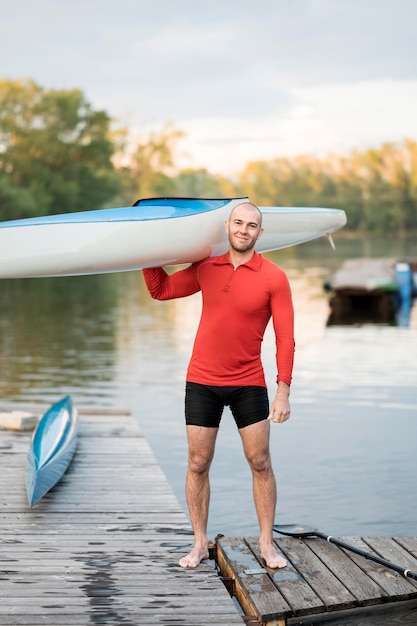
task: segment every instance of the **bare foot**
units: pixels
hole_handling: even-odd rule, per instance
[[[267,567],[274,569],[282,568],[288,565],[286,559],[280,556],[272,545],[261,551],[261,556],[265,563]]]
[[[195,568],[199,565],[202,560],[210,558],[209,557],[208,547],[198,548],[196,545],[191,552],[184,557],[180,559],[178,563],[180,567],[185,568]]]

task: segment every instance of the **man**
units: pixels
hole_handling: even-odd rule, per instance
[[[276,484],[269,451],[270,422],[284,423],[290,416],[289,396],[294,355],[293,310],[290,287],[285,273],[278,267],[257,253],[254,248],[256,241],[262,234],[262,214],[256,206],[247,201],[235,206],[225,226],[229,241],[229,251],[224,255],[204,259],[170,275],[161,268],[143,269],[145,281],[152,298],[163,300],[186,296],[201,290],[203,303],[201,317],[186,378],[185,414],[189,452],[186,486],[186,495],[194,536],[194,548],[178,562],[181,567],[194,568],[204,559],[208,558],[207,526],[210,494],[209,471],[214,454],[216,438],[224,406],[230,406],[240,434],[245,455],[252,473],[254,501],[260,528],[259,544],[261,556],[267,566],[273,568],[285,567],[286,561],[276,552],[272,537],[276,503]],[[270,408],[261,358],[261,344],[267,324],[272,315],[277,347],[278,388]]]

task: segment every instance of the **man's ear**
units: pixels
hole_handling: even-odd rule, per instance
[[[264,230],[265,229],[261,228],[258,234],[257,239],[258,240],[262,235],[264,231]]]

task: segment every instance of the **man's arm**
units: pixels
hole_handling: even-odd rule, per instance
[[[295,344],[294,339],[294,314],[291,291],[287,276],[282,271],[280,278],[276,283],[276,288],[272,296],[271,301],[272,316],[276,340],[277,382],[278,386],[276,394],[271,404],[270,412],[268,418],[272,421],[281,423],[287,420],[290,416],[290,404],[289,399],[294,357]]]
[[[165,300],[187,296],[197,292],[200,288],[198,281],[197,270],[198,264],[194,264],[185,269],[169,274],[161,267],[143,269],[142,271],[147,288],[152,298],[159,300]]]

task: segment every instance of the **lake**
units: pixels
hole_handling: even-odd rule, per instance
[[[417,535],[417,501],[415,487],[417,432],[417,305],[413,308],[409,327],[369,324],[358,326],[326,326],[330,307],[322,284],[349,257],[416,257],[416,241],[337,238],[335,253],[324,239],[266,255],[286,270],[292,287],[296,319],[296,357],[291,395],[292,417],[285,425],[272,424],[271,447],[279,494],[276,522],[307,524],[333,535]],[[122,274],[51,279],[0,281],[0,406],[5,407],[51,403],[69,393],[78,406],[129,408],[136,418],[185,511],[184,484],[187,454],[183,414],[184,377],[200,313],[200,296],[162,303],[150,299],[140,272]],[[257,535],[257,524],[252,500],[250,475],[231,414],[226,409],[222,421],[212,473],[212,496],[209,529],[212,540],[219,532],[230,536]],[[274,340],[269,328],[263,346],[263,360],[271,397],[275,390]]]

